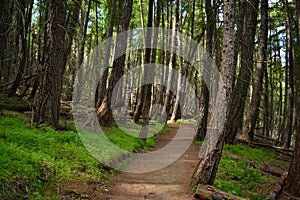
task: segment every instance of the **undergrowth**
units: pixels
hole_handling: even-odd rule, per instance
[[[274,164],[278,165],[279,164],[286,167],[290,164],[288,163],[277,159],[273,151],[260,148],[252,148],[248,146],[238,144],[236,145],[224,145],[222,158],[221,158],[214,186],[219,189],[225,192],[241,197],[246,198],[250,200],[261,200],[266,199],[267,194],[273,187],[277,179],[277,178],[263,172],[259,169],[253,167],[247,163],[231,158],[230,155],[232,155],[248,160],[256,162],[262,164],[266,164],[270,165]],[[204,145],[203,142],[195,141],[196,144],[200,145]]]
[[[49,194],[50,188],[57,188],[63,183],[78,177],[78,173],[84,173],[91,178],[96,180],[105,181],[109,179],[114,172],[110,169],[101,164],[98,160],[91,156],[82,143],[80,138],[76,132],[74,125],[68,125],[70,129],[66,131],[57,131],[52,128],[47,126],[41,127],[31,127],[29,119],[13,116],[0,116],[0,199],[46,199]],[[152,148],[155,142],[154,137],[149,137],[146,143],[136,138],[117,128],[106,129],[106,134],[108,138],[121,148],[128,151],[132,151],[137,148],[141,150],[148,150]]]

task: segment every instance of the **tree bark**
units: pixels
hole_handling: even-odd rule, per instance
[[[243,128],[243,134],[247,135],[249,140],[253,142],[254,136],[254,131],[257,121],[259,113],[259,107],[261,99],[262,88],[264,71],[265,71],[267,63],[267,57],[266,57],[268,30],[268,0],[262,0],[261,3],[261,17],[260,34],[258,50],[258,59],[256,65],[256,69],[255,74],[253,80],[253,90],[249,109],[246,116],[246,121]]]
[[[78,83],[81,83],[82,81],[82,74],[83,74],[82,70],[83,70],[81,66],[83,62],[84,58],[84,52],[86,41],[87,28],[88,26],[90,9],[91,5],[91,0],[88,0],[87,3],[84,20],[80,30],[81,31],[81,35],[79,48],[77,60],[76,66],[77,64],[77,68],[80,72],[78,74]],[[77,94],[73,100],[76,104],[77,103],[80,101],[81,91],[79,86],[76,92],[77,92]]]
[[[79,14],[81,9],[82,4],[82,0],[76,0],[75,3],[74,7],[72,11],[72,15],[70,17],[68,22],[67,23],[67,31],[66,44],[66,48],[65,52],[66,54],[65,56],[69,58],[69,54],[70,55],[73,42],[75,34],[76,34],[77,26],[78,23],[77,22],[79,18]],[[71,76],[70,80],[68,81],[67,100],[70,101],[72,100],[73,84],[74,86],[76,71],[76,64],[75,66],[71,64],[69,67]]]
[[[246,98],[248,90],[250,83],[251,76],[253,69],[253,59],[255,43],[254,44],[255,38],[257,20],[258,0],[252,0],[246,2],[245,20],[245,24],[243,38],[243,44],[241,52],[241,64],[238,79],[236,85],[233,90],[233,94],[229,104],[229,112],[226,126],[225,143],[232,144],[238,132],[241,131],[243,122],[243,117],[245,106]]]
[[[9,52],[9,36],[8,32],[10,25],[11,27],[12,16],[10,12],[11,9],[10,9],[12,1],[8,0],[4,0],[0,1],[0,20],[1,18],[0,25],[0,45],[3,49],[0,52],[0,83],[6,83],[10,81],[8,78],[9,67],[10,69],[8,58]],[[3,92],[6,93],[6,92],[7,91]]]
[[[62,84],[63,74],[65,67],[65,60],[64,55],[65,45],[64,40],[65,42],[66,12],[66,1],[58,0],[49,0],[48,3],[48,22],[46,52],[45,59],[45,63],[43,67],[43,73],[41,79],[39,90],[35,98],[34,109],[34,118],[33,120],[39,124],[45,123],[53,126],[57,129],[59,126],[58,122],[59,116],[60,103],[62,88]]]
[[[224,200],[228,199],[233,200],[245,200],[244,198],[238,197],[234,195],[229,194],[215,188],[215,187],[208,185],[200,185],[197,189],[195,195],[193,196],[197,199],[204,200]]]
[[[296,124],[296,136],[294,152],[293,159],[291,163],[288,175],[283,187],[283,192],[291,197],[293,197],[300,198],[300,103],[299,105],[300,99],[300,72],[299,67],[295,69],[296,80],[295,78],[296,88],[295,86],[296,92],[296,99],[298,103],[296,105],[296,114],[295,118]],[[300,27],[300,1],[296,0],[297,19],[298,27]],[[298,38],[298,50],[300,50],[300,33],[299,29],[297,34]],[[300,64],[300,58],[298,54],[297,60],[297,64]]]
[[[148,132],[148,128],[150,117],[151,95],[152,97],[152,84],[146,84],[148,85],[144,85],[144,99],[142,99],[143,103],[143,111],[144,119],[142,128],[139,136],[142,140],[146,141]],[[149,0],[148,7],[148,21],[147,28],[152,27],[153,15],[153,8],[154,0]],[[145,66],[145,69],[143,79],[147,82],[153,83],[154,79],[154,74],[149,70],[149,66]],[[152,34],[153,34],[151,29],[147,29],[146,34],[146,39],[145,43],[148,47],[152,41]],[[146,48],[145,53],[145,64],[147,64],[151,62],[151,50],[150,48]]]
[[[208,184],[212,185],[215,179],[223,148],[224,144],[224,128],[227,112],[228,104],[227,102],[231,95],[232,90],[232,86],[234,66],[234,6],[234,0],[224,0],[224,28],[222,62],[222,71],[220,80],[224,83],[219,85],[218,95],[214,112],[213,111],[211,130],[213,131],[212,134],[207,134],[213,136],[219,136],[218,138],[208,137],[207,144],[204,148],[204,153],[201,158],[193,175],[191,182],[191,187],[195,187],[200,184]]]
[[[26,13],[26,9],[28,6],[26,1],[24,0],[19,0],[18,3],[17,22],[18,20],[18,30],[19,48],[18,46],[19,51],[19,55],[17,65],[18,65],[17,69],[17,73],[15,77],[12,85],[8,93],[8,97],[11,97],[15,95],[18,88],[20,84],[20,80],[22,77],[26,67],[27,61],[29,56],[28,53],[27,42],[28,32],[31,20],[32,14],[33,5],[33,1],[31,1],[29,5],[29,9],[28,13]]]
[[[106,93],[108,76],[108,68],[105,70],[104,70],[98,86],[100,88],[96,91],[98,91],[96,107],[98,109],[101,105]],[[109,24],[106,36],[107,39],[112,37],[113,35],[114,22],[116,11],[116,0],[111,0],[111,9],[109,19]],[[111,50],[111,40],[108,40],[106,44],[105,52],[104,65],[105,67],[108,66],[109,62],[109,58]]]
[[[144,104],[146,103],[149,104],[148,99],[149,97],[151,101],[151,86],[149,85],[143,85],[140,89],[140,94],[138,100],[137,106],[133,118],[135,123],[138,123],[141,116],[143,113],[144,118],[144,123],[148,124],[145,121],[150,116],[144,116],[150,113],[144,113],[149,111],[145,110],[145,108],[149,106]],[[147,27],[152,27],[153,15],[153,5],[154,1],[153,0],[149,0],[148,7],[148,22]],[[146,33],[144,30],[144,44],[148,46],[151,41],[152,35],[152,31],[150,30],[146,30]],[[144,59],[142,63],[146,64],[150,63],[151,59],[151,49],[147,48],[146,50],[145,48],[145,54]],[[148,67],[144,66],[144,70],[143,77],[142,76],[143,81],[147,81],[152,76],[149,72]],[[144,28],[143,15],[142,5],[142,1],[140,0],[140,10],[141,14],[142,28]]]
[[[168,71],[167,81],[166,85],[167,85],[163,108],[161,114],[160,122],[166,124],[168,119],[169,113],[170,115],[171,103],[172,95],[170,90],[169,89],[174,80],[173,79],[173,69],[175,69],[176,59],[176,52],[172,52],[171,53],[169,63],[169,73]],[[173,27],[171,33],[172,34],[171,41],[171,49],[173,49],[175,50],[176,41],[177,41],[176,31],[178,30],[179,12],[179,0],[175,0],[174,5],[174,13],[173,17],[170,18],[172,19],[171,22]]]
[[[114,60],[111,75],[109,79],[109,82],[105,97],[104,98],[100,107],[98,108],[97,113],[98,118],[100,125],[105,126],[110,126],[115,125],[115,122],[113,118],[113,114],[111,108],[111,104],[113,88],[114,88],[117,82],[122,76],[124,73],[125,58],[125,54],[121,55],[121,56]],[[124,4],[123,8],[122,15],[120,19],[118,30],[118,34],[128,30],[129,25],[131,17],[132,8],[133,0],[124,0]],[[127,34],[125,37],[121,38],[117,36],[116,40],[116,44],[115,51],[121,51],[126,50],[127,46],[127,36],[128,38]]]
[[[209,110],[209,101],[210,75],[210,68],[209,63],[205,62],[206,67],[205,65],[203,72],[201,82],[201,92],[200,107],[199,105],[200,110],[203,114],[199,115],[201,116],[198,127],[197,128],[197,132],[196,139],[201,141],[205,138],[207,130],[207,125]],[[210,58],[213,54],[213,38],[215,30],[216,22],[216,14],[214,6],[211,5],[211,0],[205,0],[206,20],[207,24],[206,33],[206,52]]]
[[[292,17],[290,14],[289,1],[285,0],[286,18],[286,37],[287,39],[286,44],[287,60],[288,66],[287,64],[288,70],[288,74],[287,74],[289,82],[288,86],[288,97],[289,101],[288,108],[287,122],[285,130],[284,143],[285,148],[289,148],[291,144],[291,139],[293,132],[293,127],[294,119],[293,121],[294,109],[294,101],[295,95],[294,80],[295,82],[294,75],[294,46],[292,28]]]

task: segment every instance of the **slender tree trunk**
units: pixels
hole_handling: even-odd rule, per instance
[[[253,69],[253,59],[254,51],[255,43],[254,45],[255,37],[257,20],[258,6],[258,0],[250,0],[246,2],[245,23],[243,38],[243,44],[241,52],[241,65],[237,82],[234,88],[232,97],[229,104],[229,112],[226,126],[225,141],[227,143],[232,144],[237,134],[242,128],[244,111],[245,107],[246,98],[248,91],[250,83],[251,76]]]
[[[282,195],[287,194],[289,198],[294,199],[299,199],[300,197],[300,102],[300,68],[298,67],[295,70],[295,97],[297,103],[296,106],[295,121],[296,135],[294,152],[293,159],[291,163],[288,175],[286,181],[284,182]],[[298,27],[300,27],[300,0],[296,0],[296,5],[297,19]],[[297,38],[298,36],[298,50],[300,50],[300,29],[298,29]],[[299,66],[300,62],[300,58],[298,54],[297,61],[298,66]]]
[[[209,102],[210,74],[210,68],[209,63],[206,62],[205,65],[202,76],[201,83],[201,92],[200,107],[199,105],[200,110],[203,114],[199,115],[201,116],[197,130],[197,134],[196,139],[199,140],[204,140],[207,130],[207,125],[209,110]],[[211,0],[205,0],[206,18],[207,23],[206,34],[206,51],[210,57],[212,57],[213,51],[213,39],[216,23],[215,9],[211,4]]]
[[[10,9],[12,1],[8,0],[3,0],[1,1],[0,2],[0,20],[1,18],[0,25],[0,47],[1,45],[2,49],[0,52],[0,84],[9,82],[8,77],[8,72],[10,67],[8,57],[10,49],[9,46],[9,36],[8,31],[11,24],[12,18],[12,16],[10,12]],[[8,91],[4,91],[5,94]]]
[[[107,88],[108,72],[108,67],[107,70],[104,70],[101,79],[100,77],[100,82],[98,86],[98,91],[96,108],[98,109],[101,105],[106,93]],[[116,13],[116,0],[111,0],[111,8],[109,20],[109,24],[106,36],[106,38],[111,38],[113,35],[114,21]],[[104,66],[108,66],[109,62],[109,58],[111,50],[111,40],[107,40],[105,51]]]
[[[259,113],[259,107],[261,99],[262,87],[264,71],[265,71],[267,63],[267,56],[266,52],[267,48],[268,26],[268,0],[262,0],[261,3],[261,17],[260,34],[258,50],[258,59],[256,65],[256,69],[253,82],[253,90],[249,109],[247,113],[246,121],[244,125],[243,132],[243,134],[247,135],[250,141],[253,141],[254,137],[254,131],[257,121]]]
[[[225,123],[227,112],[228,104],[227,102],[231,95],[232,90],[232,86],[234,66],[234,6],[234,0],[225,0],[224,3],[224,28],[222,62],[222,74],[221,74],[224,85],[219,85],[223,88],[219,88],[217,100],[216,105],[216,110],[213,112],[211,129],[213,132],[210,136],[216,135],[220,136],[217,140],[213,140],[217,138],[209,137],[207,141],[207,145],[204,150],[196,169],[193,175],[191,182],[191,186],[194,187],[200,184],[213,184],[215,179],[222,152],[223,147],[224,143]]]
[[[148,98],[145,96],[147,91],[148,86],[144,85],[142,85],[140,89],[139,97],[137,101],[137,105],[133,118],[134,122],[137,123],[139,122],[140,117],[142,114],[144,108],[145,98]],[[147,68],[145,65],[146,64],[150,63],[151,55],[151,49],[145,49],[145,55],[144,57],[142,53],[142,64],[145,68],[144,69],[143,78],[142,78],[144,81],[147,80],[148,76],[149,76]],[[144,44],[149,43],[151,39],[151,33],[147,32],[146,34],[145,31],[144,20],[143,13],[142,0],[139,0],[140,5],[140,9],[141,23],[144,39]],[[149,10],[148,15],[148,26],[146,27],[152,26],[153,5],[153,1],[151,0],[149,1],[148,10]],[[144,131],[142,132],[148,132],[146,131],[142,130]]]
[[[36,76],[35,74],[35,79],[33,84],[32,89],[30,96],[30,99],[34,99],[36,95],[39,85],[42,74],[42,65],[44,64],[45,58],[45,52],[47,40],[47,31],[48,23],[46,23],[48,19],[48,9],[47,2],[42,2],[44,1],[38,3],[39,7],[45,6],[46,7],[45,10],[39,9],[39,20],[38,25],[40,28],[38,35],[38,53],[37,57],[38,61],[39,64],[37,66],[35,70]]]
[[[26,13],[27,3],[25,0],[19,0],[18,3],[19,8],[18,9],[17,19],[18,23],[18,30],[19,36],[18,34],[19,42],[19,55],[17,64],[18,66],[17,73],[15,77],[12,85],[9,91],[8,96],[11,97],[15,95],[18,88],[20,84],[20,81],[23,75],[24,71],[26,67],[28,56],[27,40],[28,32],[28,28],[30,25],[32,13],[33,4],[32,0],[29,6],[29,11],[30,12]]]
[[[175,69],[176,59],[176,52],[172,52],[170,56],[169,69],[167,81],[167,91],[166,90],[164,105],[161,113],[161,117],[160,122],[163,123],[167,123],[168,117],[170,113],[171,105],[171,100],[172,96],[171,92],[168,88],[170,88],[171,84],[173,84],[173,69]],[[179,12],[179,0],[175,0],[174,5],[174,15],[172,19],[173,19],[173,23],[171,42],[171,48],[174,49],[175,49],[176,41],[177,40],[176,31],[178,30]]]
[[[234,88],[236,81],[236,74],[238,59],[241,48],[241,47],[243,44],[243,37],[245,20],[246,6],[246,0],[239,0],[238,14],[237,25],[237,29],[235,41],[235,45],[234,60],[234,64],[235,68],[233,76],[233,83],[232,88]]]
[[[66,54],[65,56],[69,58],[69,54],[70,55],[73,42],[75,34],[76,34],[77,26],[78,23],[77,22],[79,18],[79,14],[81,9],[82,4],[82,0],[76,0],[75,3],[74,7],[72,11],[72,15],[70,17],[68,22],[67,23],[67,31],[66,44],[66,48],[65,52]],[[76,69],[76,65],[71,64],[69,67],[70,67],[71,78],[68,84],[67,99],[68,101],[72,100],[72,96],[73,86],[75,81]]]
[[[289,2],[285,0],[286,16],[286,31],[287,43],[286,41],[287,47],[286,49],[287,53],[288,70],[289,72],[288,76],[289,81],[288,90],[289,103],[288,108],[288,115],[286,127],[285,131],[286,135],[284,142],[284,144],[285,148],[289,148],[291,143],[291,139],[293,132],[293,125],[294,119],[293,121],[294,107],[294,92],[295,94],[294,85],[294,48],[293,39],[291,19],[290,13]]]
[[[113,118],[113,114],[111,108],[111,104],[113,88],[114,88],[117,82],[122,76],[124,73],[125,58],[125,54],[114,60],[111,75],[109,79],[109,82],[105,97],[104,98],[100,107],[98,108],[97,113],[98,118],[100,125],[104,126],[108,126],[115,125],[115,122]],[[122,17],[121,15],[118,29],[118,33],[121,33],[127,30],[128,30],[129,25],[131,17],[132,8],[133,2],[133,0],[124,0],[124,4],[122,12]],[[124,37],[120,38],[117,36],[116,40],[116,44],[115,51],[119,51],[126,50],[127,48],[127,41],[128,37],[127,35]]]
[[[45,63],[43,67],[43,73],[41,79],[39,90],[35,98],[34,111],[34,118],[33,120],[39,124],[45,123],[53,126],[58,129],[59,125],[58,123],[59,115],[60,103],[62,88],[62,84],[63,74],[65,66],[64,49],[65,51],[65,36],[66,10],[67,2],[60,0],[49,0],[48,3],[48,22],[46,52],[45,59]]]
[[[88,0],[87,3],[84,20],[81,29],[81,36],[79,49],[78,53],[77,64],[77,68],[80,72],[78,74],[78,83],[81,83],[82,81],[82,74],[83,74],[81,70],[84,70],[80,67],[83,62],[84,58],[84,52],[86,41],[86,37],[88,24],[89,20],[89,16],[91,5],[91,0]],[[77,103],[81,100],[79,99],[81,95],[80,87],[78,87],[77,92],[76,90],[77,94],[76,97],[72,100],[76,103]]]
[[[180,105],[181,99],[182,101],[182,91],[183,89],[181,85],[182,85],[183,67],[183,61],[181,57],[179,55],[178,58],[179,66],[178,75],[177,86],[176,97],[174,105],[173,112],[171,117],[171,121],[176,122],[180,117],[181,119],[181,110],[180,106],[182,107],[184,105]],[[179,51],[181,52],[184,50],[180,47]],[[180,39],[178,36],[178,43],[180,43]],[[179,54],[181,54],[180,52]]]
[[[143,113],[144,117],[143,126],[140,132],[140,137],[144,140],[146,140],[148,132],[148,128],[150,117],[151,95],[152,97],[152,84],[148,84],[144,86],[144,93],[145,91],[143,102]],[[153,8],[154,0],[149,0],[148,7],[148,22],[147,26],[148,28],[152,27],[153,15]],[[144,75],[143,79],[147,82],[153,83],[154,81],[154,75],[150,69],[149,71],[149,66],[145,68]],[[147,29],[146,34],[146,39],[145,43],[148,47],[152,41],[152,35],[153,33],[151,29]],[[145,53],[145,64],[147,64],[151,62],[151,50],[150,48],[146,48]]]

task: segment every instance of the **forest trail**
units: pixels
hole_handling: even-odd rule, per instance
[[[101,199],[106,200],[175,200],[190,200],[194,198],[190,193],[189,185],[190,179],[194,171],[198,161],[199,146],[193,143],[188,150],[177,160],[170,165],[160,170],[146,173],[133,173],[121,172],[116,175],[107,187],[107,191],[103,192],[103,195]],[[169,123],[170,131],[158,136],[156,140],[156,149],[160,149],[170,142],[176,134],[180,124],[174,123]],[[186,131],[193,131],[188,126]]]

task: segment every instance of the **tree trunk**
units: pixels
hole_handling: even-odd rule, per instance
[[[211,132],[210,136],[219,136],[217,139],[212,137],[208,137],[206,148],[205,146],[199,162],[191,180],[191,186],[194,187],[200,184],[208,184],[212,185],[215,179],[218,167],[222,153],[224,142],[224,133],[225,124],[224,120],[226,119],[228,104],[227,102],[231,95],[232,89],[232,85],[234,66],[234,6],[234,0],[225,0],[224,3],[224,28],[222,62],[222,78],[218,79],[221,81],[223,80],[223,84],[220,84],[215,109],[213,113],[212,119]]]
[[[57,0],[49,0],[48,3],[48,22],[46,52],[45,59],[45,63],[43,67],[43,73],[41,79],[39,90],[35,98],[34,109],[34,118],[33,120],[39,124],[45,123],[53,126],[57,129],[59,125],[58,123],[59,115],[60,103],[62,88],[62,81],[65,64],[64,52],[65,48],[65,42],[66,5],[67,1]]]
[[[236,81],[236,74],[238,59],[241,47],[243,43],[243,39],[244,25],[246,9],[246,1],[244,0],[239,0],[238,14],[237,25],[237,29],[235,41],[235,45],[234,60],[234,64],[235,68],[233,76],[233,82],[232,88],[234,88]]]
[[[284,144],[285,148],[289,148],[291,143],[291,139],[293,132],[293,125],[294,101],[294,92],[295,94],[294,85],[294,46],[293,41],[292,24],[292,16],[290,16],[290,12],[289,3],[287,0],[285,0],[286,16],[286,37],[287,39],[286,44],[287,60],[288,66],[287,64],[288,70],[288,74],[289,85],[285,87],[288,87],[288,100],[289,98],[288,111],[287,122],[285,131]]]
[[[246,121],[243,128],[243,134],[247,135],[250,141],[253,141],[254,137],[254,131],[257,121],[259,113],[259,107],[261,99],[262,87],[264,71],[265,71],[267,63],[267,57],[266,57],[268,30],[268,0],[262,0],[261,3],[261,17],[260,34],[258,50],[258,59],[256,65],[256,69],[255,74],[253,80],[253,90],[249,109],[247,113],[246,120]]]
[[[7,60],[9,53],[9,34],[7,33],[11,24],[12,18],[12,16],[10,12],[11,2],[13,1],[7,0],[4,0],[0,1],[0,17],[1,21],[0,22],[0,47],[1,45],[2,49],[0,52],[0,84],[9,82],[8,77],[9,65],[8,58]]]
[[[200,107],[200,112],[204,112],[199,116],[201,116],[198,127],[197,128],[197,132],[196,139],[199,140],[204,140],[207,130],[207,125],[209,110],[209,102],[210,74],[210,68],[209,63],[206,62],[205,65],[202,76],[201,83],[201,95],[200,104],[199,109]],[[206,51],[210,57],[212,57],[213,51],[213,38],[215,30],[216,22],[216,14],[215,9],[211,4],[211,0],[205,0],[206,20],[207,24],[206,33]]]
[[[247,8],[245,12],[245,23],[243,38],[243,44],[241,52],[241,65],[237,82],[234,88],[232,97],[229,104],[229,112],[226,126],[225,141],[227,143],[232,144],[237,134],[242,128],[243,118],[247,93],[248,93],[248,89],[250,84],[251,75],[253,70],[253,59],[255,43],[254,44],[255,38],[257,20],[258,0],[253,0],[245,2]]]
[[[141,130],[139,135],[141,139],[146,140],[148,132],[148,128],[150,117],[150,111],[152,92],[152,84],[148,84],[144,86],[144,93],[145,91],[143,102],[143,113],[144,117],[143,126]],[[149,0],[148,9],[148,21],[147,28],[152,27],[153,15],[153,8],[154,0]],[[145,66],[144,76],[143,78],[146,82],[153,83],[154,81],[154,75],[149,68],[151,66]],[[146,39],[145,44],[149,47],[152,41],[152,34],[153,34],[151,29],[147,29],[146,34]],[[151,62],[151,50],[150,48],[146,48],[145,53],[145,64],[147,64]]]
[[[26,13],[27,3],[25,0],[19,0],[18,3],[18,12],[17,16],[18,26],[18,30],[19,48],[18,46],[19,51],[18,53],[19,55],[17,65],[18,65],[17,69],[17,73],[15,77],[12,85],[8,93],[8,97],[11,97],[15,95],[18,88],[20,84],[20,81],[23,75],[27,62],[28,57],[28,53],[27,42],[26,42],[28,34],[28,28],[30,25],[32,14],[33,2],[32,0],[29,6],[29,11],[30,12]]]
[[[140,89],[140,92],[139,97],[137,100],[137,106],[134,114],[133,119],[135,123],[138,123],[143,111],[144,107],[145,99],[148,98],[144,95],[148,92],[146,91],[148,87],[147,85],[142,85]],[[148,72],[147,67],[144,65],[150,63],[151,55],[151,49],[145,49],[145,55],[144,57],[142,53],[142,65],[144,66],[144,70],[143,77],[142,76],[143,81],[146,81],[149,75]],[[151,33],[147,32],[146,34],[145,32],[143,12],[142,4],[142,0],[139,0],[140,6],[141,25],[143,30],[144,42],[145,45],[149,43],[151,39]],[[148,10],[149,10],[148,15],[148,26],[146,27],[152,26],[153,5],[153,1],[151,0],[149,1]]]
[[[113,118],[113,114],[111,108],[111,104],[113,88],[114,88],[117,82],[122,76],[124,73],[125,58],[125,54],[121,55],[121,56],[114,60],[111,75],[109,79],[109,82],[105,97],[104,98],[100,107],[98,108],[97,113],[98,118],[100,125],[105,126],[110,126],[115,125],[115,122]],[[132,8],[133,0],[124,0],[124,5],[118,28],[118,33],[121,33],[128,30],[129,25],[131,17]],[[116,40],[116,44],[115,51],[122,51],[127,49],[127,37],[129,36],[125,35],[127,36],[121,38],[117,36]]]
[[[296,105],[296,119],[295,117],[296,125],[296,136],[294,152],[293,159],[291,163],[288,175],[283,187],[283,193],[287,195],[291,198],[293,199],[293,197],[299,199],[300,197],[300,103],[299,105],[300,99],[300,71],[299,66],[295,71],[295,76],[296,76],[295,80],[296,100],[297,104]],[[296,0],[297,19],[298,27],[300,27],[300,1]],[[298,28],[297,38],[298,36],[298,50],[300,50],[300,31]],[[300,58],[298,54],[297,61],[298,66],[300,64]]]
[[[169,70],[167,80],[166,86],[167,85],[165,97],[164,104],[161,114],[160,122],[166,124],[170,113],[171,105],[171,101],[172,95],[170,89],[169,89],[171,85],[174,81],[173,78],[174,74],[173,73],[173,69],[175,69],[176,59],[176,52],[171,52],[169,64]],[[171,33],[172,34],[171,41],[171,49],[175,49],[176,41],[177,40],[176,31],[178,30],[179,12],[179,0],[175,0],[174,5],[174,16],[170,19],[173,19],[173,27]]]
[[[66,44],[66,48],[65,52],[66,54],[65,56],[69,58],[69,54],[70,55],[74,37],[76,33],[77,27],[77,22],[79,18],[79,14],[81,9],[82,4],[82,0],[76,0],[75,3],[72,13],[72,14],[68,22],[67,23],[67,31]],[[67,100],[70,101],[72,100],[73,84],[74,86],[76,71],[76,65],[70,64],[69,69],[70,67],[70,75],[71,77],[69,81],[68,81]]]
[[[171,119],[171,121],[176,122],[181,116],[181,107],[179,107],[184,105],[180,105],[181,99],[183,98],[182,95],[182,91],[183,89],[181,85],[182,85],[183,67],[183,61],[181,57],[179,56],[178,55],[179,68],[178,75],[177,86],[176,97],[172,114]],[[181,52],[178,54],[181,54],[182,50],[181,46],[179,50]],[[178,42],[180,42],[180,38],[178,36]]]
[[[82,81],[82,76],[83,72],[80,70],[83,70],[81,66],[82,62],[83,64],[84,56],[84,52],[86,41],[87,28],[88,26],[90,9],[91,5],[91,0],[88,0],[87,3],[87,7],[86,7],[84,20],[82,26],[80,30],[81,32],[80,44],[78,54],[77,61],[76,66],[77,64],[77,68],[80,72],[78,74],[78,83],[81,83]],[[77,103],[81,100],[79,99],[81,95],[80,87],[78,87],[78,88],[76,91],[77,93],[74,99],[72,100],[76,103]]]
[[[100,77],[100,82],[98,86],[100,88],[96,91],[98,91],[96,107],[97,109],[100,107],[103,100],[105,96],[107,87],[108,71],[108,67],[107,70],[104,70],[101,79]],[[106,36],[107,39],[112,37],[113,35],[114,22],[116,11],[116,0],[111,0],[111,9],[109,19],[109,24]],[[104,66],[108,66],[109,62],[109,58],[111,50],[111,40],[107,40],[105,51]]]

